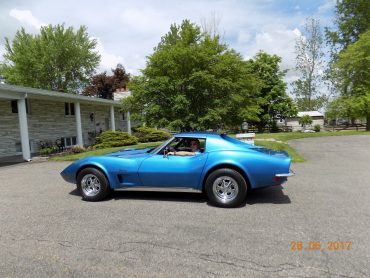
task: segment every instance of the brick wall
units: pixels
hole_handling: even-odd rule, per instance
[[[11,101],[4,100],[0,100],[0,156],[15,155],[16,153],[16,142],[20,141],[20,136],[19,125],[18,114],[13,114],[11,110]]]
[[[46,100],[32,99],[28,99],[28,121],[29,135],[31,147],[31,152],[38,152],[39,141],[50,141],[55,142],[56,139],[63,137],[69,137],[76,136],[76,125],[75,116],[65,116],[64,102],[55,102]],[[20,138],[18,114],[11,112],[11,101],[5,100],[0,100],[0,156],[15,155],[20,149]],[[105,130],[110,129],[110,113],[109,106],[104,105],[88,104],[80,103],[83,138],[85,145],[90,145],[93,141],[89,134],[98,133]],[[126,120],[122,120],[122,116],[118,108],[115,108],[115,120],[116,130],[120,130],[127,131],[127,125]],[[92,121],[90,117],[91,113],[95,113]]]
[[[81,118],[83,133],[84,144],[89,145],[93,143],[93,141],[90,134],[97,133],[97,135],[101,131],[109,130],[111,128],[110,115],[110,106],[99,106],[91,104],[81,104]],[[127,124],[126,119],[122,121],[122,116],[118,108],[115,108],[115,126],[116,130],[127,131]],[[91,120],[90,115],[94,113],[93,120]]]

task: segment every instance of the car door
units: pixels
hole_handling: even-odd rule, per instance
[[[165,156],[161,154],[155,154],[143,161],[139,168],[139,176],[143,186],[154,187],[161,187],[165,188],[167,187],[190,188],[197,189],[203,169],[207,159],[208,153],[201,153],[194,156],[179,156],[173,155]]]

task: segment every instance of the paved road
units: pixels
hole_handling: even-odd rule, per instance
[[[82,202],[72,186],[64,182],[58,174],[68,163],[32,163],[0,168],[0,277],[70,277],[173,276],[316,277],[370,277],[370,136],[348,137],[315,138],[293,141],[293,145],[309,160],[305,163],[292,165],[298,175],[280,188],[273,188],[256,191],[248,196],[246,205],[236,209],[222,209],[209,206],[203,196],[191,194],[116,193],[111,199],[98,203]],[[302,241],[306,248],[310,240],[322,242],[322,251],[291,251],[291,241]],[[327,250],[327,241],[352,241],[351,250]]]

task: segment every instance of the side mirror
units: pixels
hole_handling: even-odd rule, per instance
[[[168,156],[169,148],[167,147],[166,146],[163,152],[163,158],[168,158]]]

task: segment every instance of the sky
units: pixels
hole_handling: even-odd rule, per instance
[[[167,33],[171,24],[178,23],[187,18],[198,25],[216,18],[219,33],[222,35],[223,41],[236,50],[246,59],[252,58],[260,49],[272,54],[276,54],[282,57],[281,68],[289,70],[284,80],[289,83],[299,78],[294,69],[295,65],[295,58],[294,47],[297,37],[304,34],[304,25],[307,17],[315,17],[319,19],[321,26],[331,26],[333,19],[335,0],[314,0],[310,1],[276,0],[214,0],[182,1],[178,0],[166,1],[143,0],[129,1],[121,0],[90,1],[66,0],[62,1],[48,0],[29,1],[25,0],[0,0],[0,51],[1,59],[4,52],[4,37],[13,38],[17,30],[24,26],[27,32],[36,34],[42,25],[53,24],[63,24],[77,28],[81,25],[87,26],[89,35],[98,41],[97,49],[101,55],[101,61],[98,71],[108,71],[120,63],[132,74],[139,74],[141,69],[145,67],[146,57],[151,54],[163,35]]]

